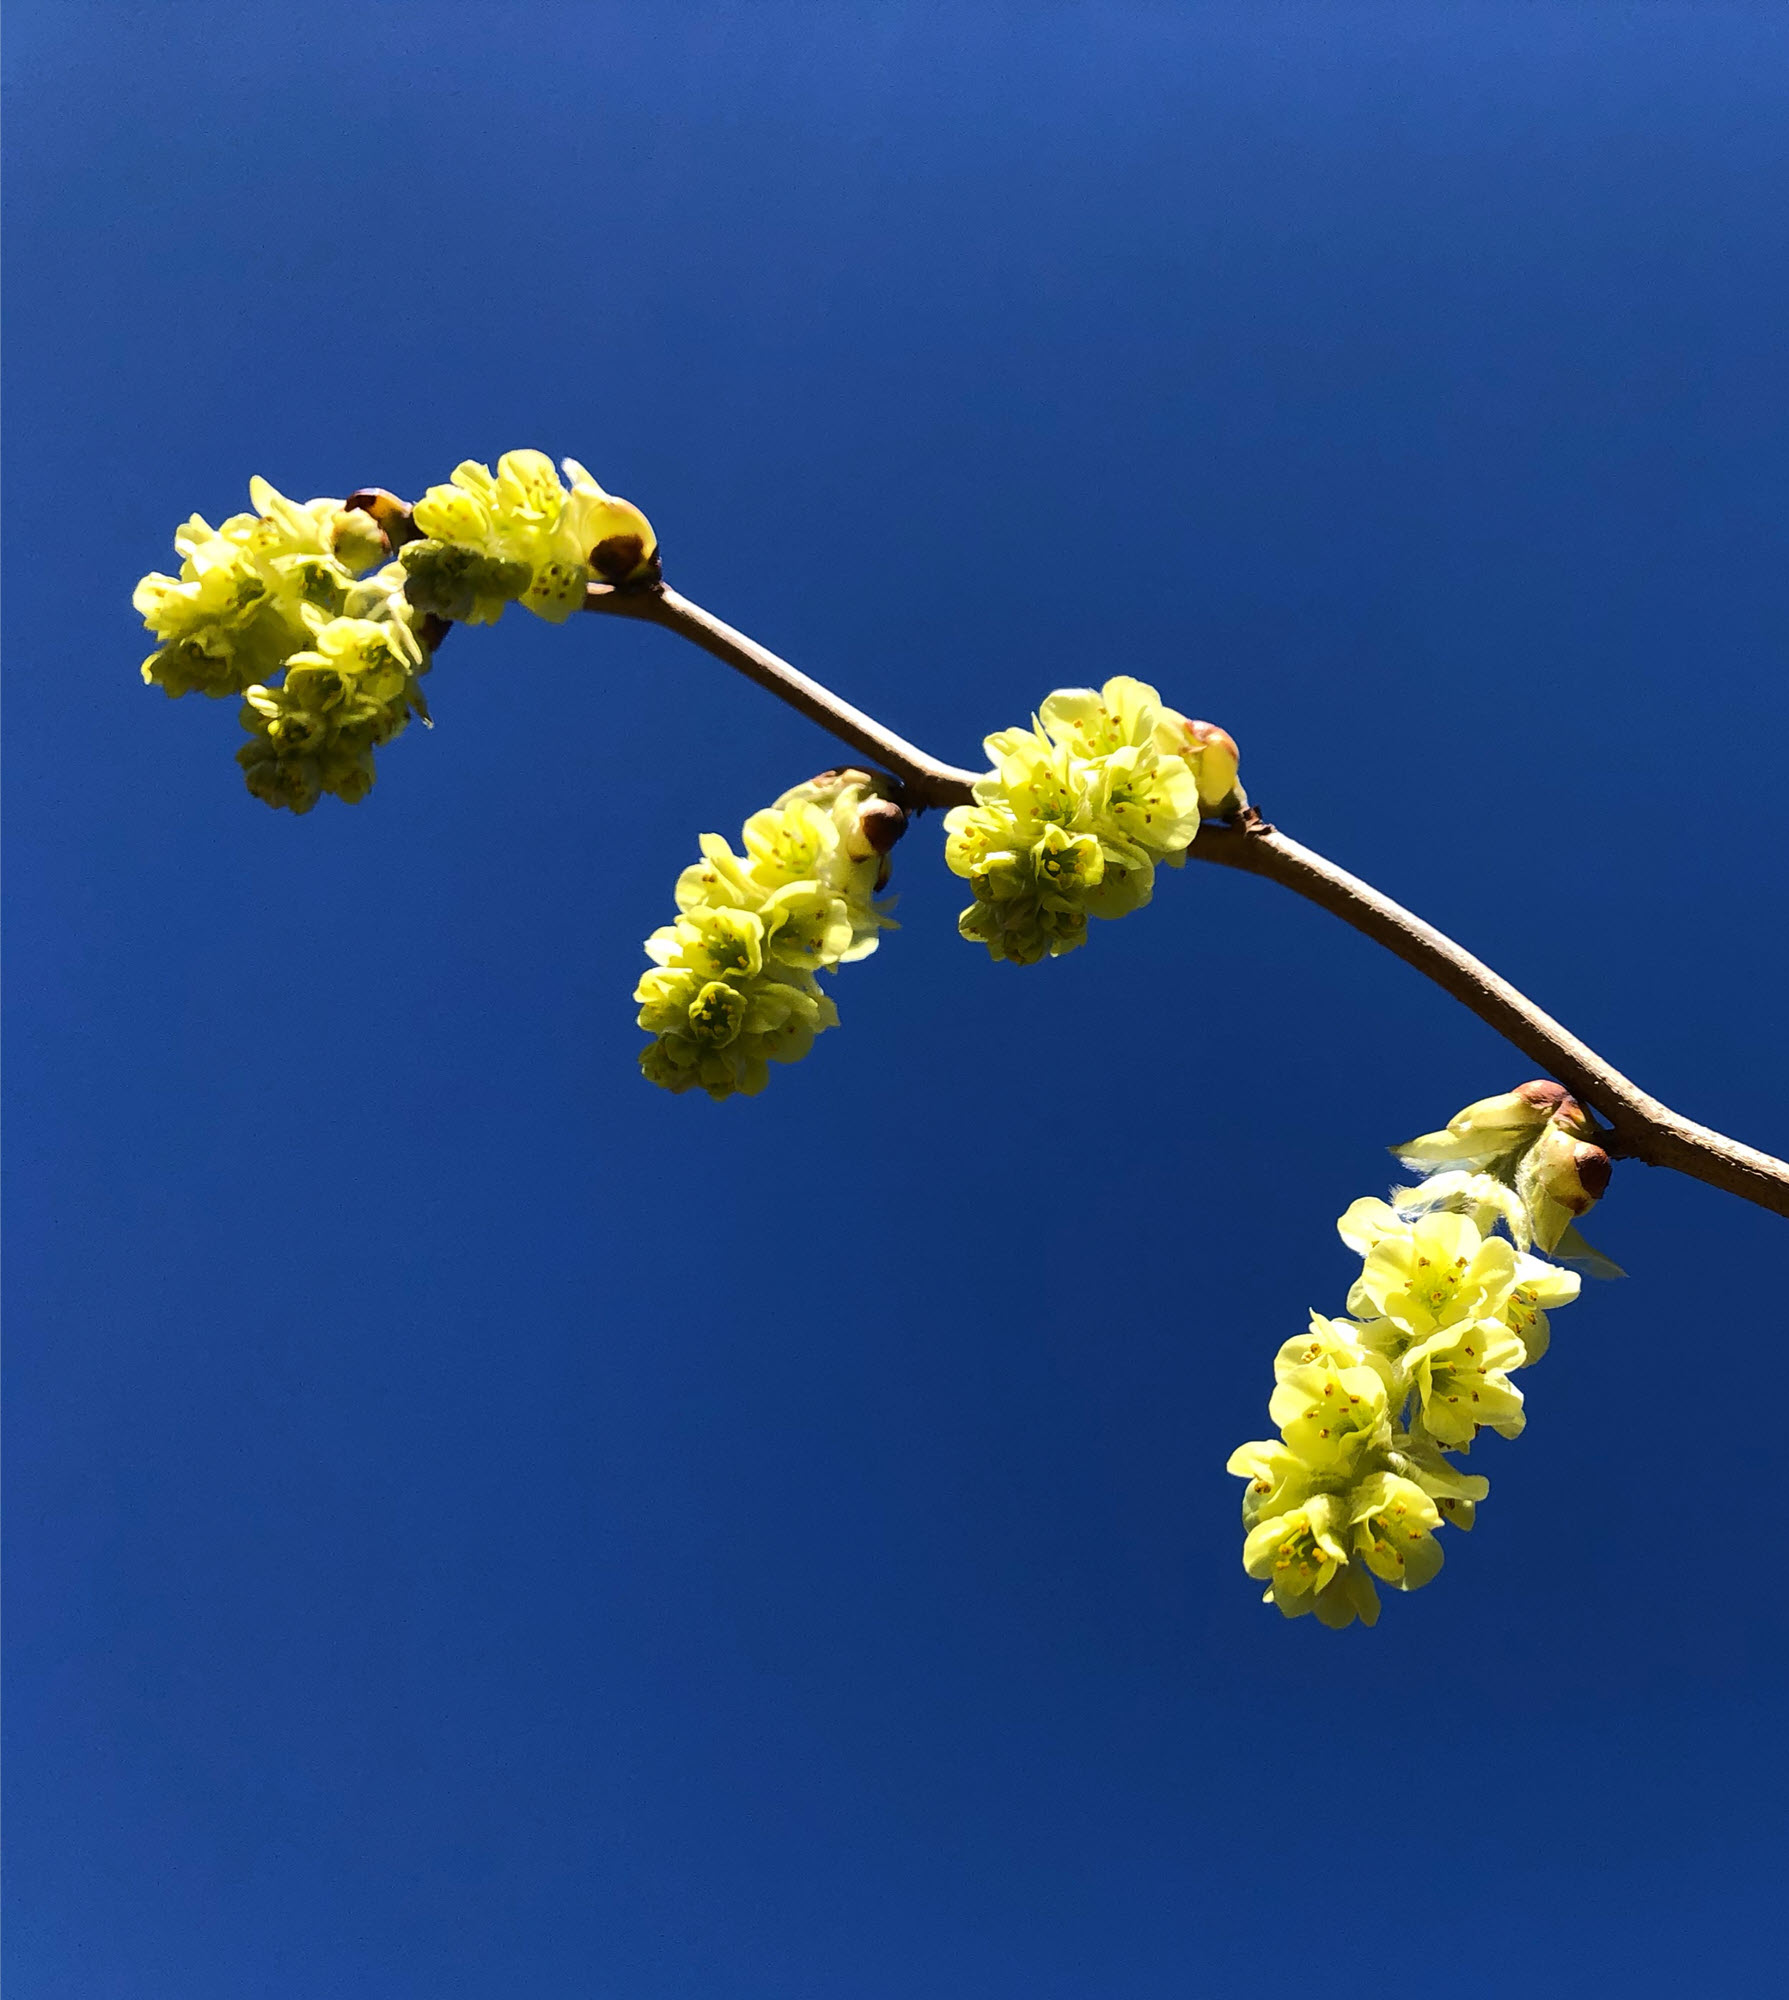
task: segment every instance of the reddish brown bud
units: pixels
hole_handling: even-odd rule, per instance
[[[904,808],[892,800],[872,797],[859,808],[858,824],[861,835],[873,852],[885,856],[903,836],[908,826],[908,814]]]
[[[384,532],[390,547],[394,549],[424,537],[413,521],[410,506],[385,489],[364,488],[357,490],[345,500],[344,508],[369,514]]]
[[[1551,1248],[1558,1230],[1545,1220],[1548,1205],[1558,1212],[1554,1220],[1585,1215],[1608,1188],[1612,1170],[1609,1155],[1599,1146],[1574,1139],[1557,1121],[1547,1124],[1519,1171],[1517,1187],[1529,1201],[1543,1248]]]
[[[1518,1086],[1513,1094],[1530,1104],[1549,1113],[1551,1123],[1576,1138],[1591,1139],[1596,1129],[1592,1120],[1578,1101],[1561,1084],[1543,1078]]]
[[[656,548],[649,560],[645,554],[645,544],[640,536],[631,533],[607,537],[591,550],[589,559],[592,569],[606,582],[615,585],[631,582],[638,584],[658,583],[662,578],[662,570]]]
[[[1514,1094],[1533,1105],[1551,1111],[1570,1098],[1564,1086],[1548,1079],[1541,1079],[1525,1083],[1516,1087]]]
[[[1592,1144],[1579,1144],[1574,1151],[1574,1162],[1577,1180],[1592,1204],[1601,1198],[1606,1191],[1612,1175],[1612,1161],[1605,1150]]]

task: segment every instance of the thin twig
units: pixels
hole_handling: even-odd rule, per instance
[[[1612,1130],[1605,1147],[1613,1154],[1675,1169],[1779,1213],[1789,1215],[1789,1165],[1676,1114],[1645,1092],[1475,956],[1379,891],[1283,834],[1246,815],[1239,824],[1203,826],[1190,851],[1192,857],[1267,877],[1330,911],[1441,986],[1598,1112]]]
[[[1680,1116],[1652,1098],[1480,960],[1382,893],[1245,811],[1229,823],[1202,826],[1188,857],[1266,877],[1322,907],[1383,946],[1452,995],[1595,1110],[1611,1128],[1606,1148],[1613,1154],[1671,1168],[1773,1211],[1789,1216],[1789,1164]],[[639,618],[672,630],[729,664],[901,780],[910,804],[923,809],[969,802],[978,773],[941,763],[666,586],[625,590],[593,585],[586,609]]]
[[[979,773],[941,764],[776,655],[663,584],[641,589],[591,585],[585,609],[640,618],[667,628],[716,656],[900,779],[909,805],[918,810],[969,802]]]

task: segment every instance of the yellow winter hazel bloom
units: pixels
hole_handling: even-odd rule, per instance
[[[815,975],[869,955],[892,920],[875,895],[886,882],[887,852],[905,828],[905,811],[887,795],[887,782],[864,772],[842,769],[793,789],[744,825],[741,856],[718,834],[701,836],[702,859],[683,871],[676,886],[679,918],[649,936],[645,948],[655,965],[635,990],[639,1025],[657,1038],[639,1059],[646,1078],[676,1093],[699,1086],[715,1099],[762,1090],[771,1062],[793,1062],[807,1053],[817,1033],[837,1024],[837,1011]]]
[[[399,580],[393,578],[382,606],[383,617],[343,616],[321,625],[310,648],[292,654],[279,686],[255,685],[247,688],[240,720],[252,739],[237,753],[250,791],[270,805],[307,813],[326,791],[352,804],[365,796],[375,781],[373,750],[400,734],[412,714],[428,716],[417,678],[428,666],[427,656],[411,627]]]
[[[1269,1409],[1282,1439],[1243,1445],[1227,1468],[1248,1482],[1243,1503],[1245,1568],[1270,1582],[1269,1597],[1290,1617],[1312,1610],[1328,1625],[1366,1618],[1371,1576],[1406,1591],[1428,1582],[1443,1564],[1436,1532],[1444,1522],[1470,1529],[1489,1482],[1456,1469],[1447,1454],[1467,1451],[1484,1429],[1513,1439],[1525,1426],[1524,1398],[1509,1376],[1547,1352],[1549,1310],[1577,1298],[1580,1278],[1531,1252],[1557,1241],[1546,1203],[1579,1213],[1607,1179],[1607,1156],[1586,1139],[1584,1115],[1559,1085],[1542,1081],[1468,1107],[1442,1131],[1393,1150],[1430,1174],[1420,1185],[1354,1201],[1337,1221],[1341,1239],[1362,1261],[1343,1320],[1313,1314],[1307,1335],[1282,1344]],[[1598,1262],[1580,1240],[1573,1254]]]
[[[1283,1441],[1254,1441],[1238,1448],[1227,1462],[1227,1471],[1248,1481],[1243,1500],[1244,1528],[1252,1528],[1259,1520],[1284,1513],[1318,1489],[1318,1480],[1306,1462]]]
[[[1250,1576],[1269,1583],[1265,1601],[1273,1602],[1288,1619],[1314,1612],[1322,1624],[1340,1630],[1358,1619],[1371,1627],[1379,1615],[1379,1603],[1370,1578],[1350,1563],[1351,1522],[1344,1498],[1322,1493],[1283,1514],[1262,1520],[1245,1538],[1243,1565]]]
[[[1419,1588],[1434,1577],[1443,1564],[1443,1551],[1432,1535],[1442,1518],[1433,1500],[1418,1485],[1389,1471],[1370,1474],[1349,1496],[1353,1548],[1367,1568],[1382,1581],[1404,1590]]]
[[[1468,1532],[1473,1527],[1476,1506],[1489,1496],[1489,1481],[1482,1476],[1463,1473],[1448,1462],[1441,1449],[1418,1422],[1407,1432],[1397,1432],[1385,1457],[1387,1467],[1416,1485],[1435,1502],[1443,1520]]]
[[[833,1001],[809,979],[802,984],[776,979],[703,980],[699,972],[680,966],[647,973],[634,993],[641,1006],[638,1023],[659,1037],[640,1059],[645,1075],[676,1093],[699,1086],[717,1100],[737,1093],[754,1095],[765,1086],[768,1062],[792,1062],[806,1054],[818,1032],[837,1023]]]
[[[1550,1324],[1546,1310],[1573,1302],[1579,1295],[1582,1281],[1577,1273],[1560,1268],[1530,1255],[1518,1254],[1516,1280],[1500,1314],[1503,1323],[1522,1345],[1524,1351],[1522,1363],[1509,1365],[1531,1366],[1541,1358],[1550,1346]]]
[[[1362,1273],[1348,1296],[1350,1313],[1391,1321],[1409,1339],[1420,1339],[1443,1327],[1499,1313],[1515,1285],[1517,1252],[1502,1238],[1482,1236],[1472,1219],[1444,1212],[1425,1215],[1408,1225],[1382,1233],[1366,1253]]]
[[[1402,1360],[1419,1399],[1424,1427],[1437,1443],[1448,1450],[1469,1447],[1479,1428],[1489,1428],[1508,1438],[1518,1435],[1526,1423],[1522,1395],[1508,1380],[1508,1370],[1522,1367],[1525,1356],[1523,1344],[1498,1321],[1482,1320],[1446,1327],[1410,1349]]]
[[[484,464],[467,460],[456,468],[448,484],[431,487],[412,514],[425,539],[409,544],[401,554],[418,608],[468,623],[494,623],[512,600],[555,624],[582,608],[592,581],[621,585],[656,579],[657,540],[646,517],[629,503],[606,493],[581,463],[563,460],[568,489],[544,453],[522,449],[502,456],[495,474]]]
[[[132,602],[162,645],[142,665],[143,678],[174,697],[196,691],[214,697],[236,695],[276,674],[290,654],[309,644],[317,628],[345,609],[347,595],[358,574],[390,554],[383,534],[368,516],[333,498],[294,504],[258,477],[249,482],[255,513],[232,516],[215,529],[196,514],[173,537],[182,561],[178,577],[151,572],[136,587]]]
[[[1522,1397],[1507,1381],[1507,1371],[1524,1365],[1527,1349],[1504,1320],[1517,1286],[1519,1253],[1503,1239],[1483,1237],[1467,1216],[1435,1212],[1377,1236],[1349,1298],[1350,1311],[1369,1317],[1354,1330],[1361,1344],[1378,1358],[1392,1396],[1400,1402],[1414,1390],[1430,1433],[1445,1446],[1463,1449],[1483,1426],[1513,1437],[1523,1426]],[[1542,1283],[1537,1273],[1529,1278],[1530,1289]]]
[[[1277,1384],[1270,1401],[1269,1416],[1279,1425],[1286,1445],[1317,1475],[1352,1478],[1370,1452],[1387,1446],[1392,1438],[1386,1384],[1360,1348],[1347,1339],[1337,1324],[1313,1315],[1311,1338],[1304,1343],[1288,1343],[1276,1364]]]
[[[1088,917],[1116,918],[1150,901],[1156,863],[1180,866],[1205,809],[1200,773],[1215,755],[1208,777],[1229,798],[1234,790],[1233,744],[1230,765],[1146,684],[1129,677],[1116,677],[1100,689],[1058,690],[1044,702],[1031,729],[1011,728],[985,739],[993,770],[975,786],[975,805],[955,808],[946,816],[946,863],[970,884],[976,900],[958,921],[962,935],[986,946],[992,958],[1027,964],[1074,949],[1084,941]]]

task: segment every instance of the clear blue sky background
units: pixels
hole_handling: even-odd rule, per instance
[[[1530,1071],[1483,1026],[1332,920],[1266,885],[1194,867],[1072,959],[1020,973],[960,943],[934,821],[898,853],[903,930],[837,983],[844,1024],[756,1102],[666,1098],[638,1080],[630,989],[692,845],[835,758],[817,731],[661,633],[596,622],[456,635],[369,803],[276,816],[241,789],[232,707],[143,690],[130,590],[188,511],[231,512],[257,470],[294,495],[425,484],[523,443],[579,456],[653,515],[676,584],[955,761],[1054,687],[1132,671],[1235,732],[1268,815],[1460,935],[1668,1101],[1765,1146],[1783,1147],[1784,581],[1789,23],[1774,5],[103,5],[17,0],[8,8],[10,368],[10,1992],[19,2000],[976,2000],[1437,1991],[1477,1996],[1779,1991],[1784,1864],[1782,1222],[1689,1182],[1625,1168],[1592,1232],[1633,1273],[1560,1317],[1522,1440],[1484,1451],[1494,1497],[1436,1585],[1346,1635],[1280,1621],[1241,1574],[1232,1445],[1263,1432],[1272,1351],[1350,1277],[1331,1218],[1391,1178],[1383,1147]]]

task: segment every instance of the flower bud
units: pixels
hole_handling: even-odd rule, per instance
[[[389,550],[395,550],[407,543],[421,538],[424,532],[413,520],[411,507],[386,489],[362,488],[350,495],[343,504],[345,510],[362,512],[370,516],[384,534]]]
[[[1567,1131],[1576,1138],[1591,1139],[1595,1137],[1595,1127],[1582,1105],[1561,1085],[1551,1080],[1541,1079],[1519,1086],[1514,1094],[1535,1106],[1546,1110],[1552,1123]]]
[[[1534,1153],[1536,1173],[1552,1198],[1568,1208],[1575,1217],[1586,1213],[1606,1192],[1613,1171],[1609,1154],[1598,1145],[1573,1139],[1560,1128],[1550,1127],[1537,1143]]]
[[[589,554],[589,565],[601,580],[612,585],[650,586],[662,581],[662,566],[657,545],[649,546],[645,537],[634,532],[608,536],[594,545]]]
[[[1205,816],[1215,816],[1232,805],[1247,804],[1238,784],[1239,751],[1232,737],[1219,726],[1195,719],[1181,718],[1181,741],[1173,747],[1194,773],[1202,812]]]
[[[904,807],[892,800],[878,797],[866,800],[857,813],[857,829],[860,837],[871,852],[885,856],[904,835],[908,825],[908,815]]]
[[[1544,1251],[1553,1252],[1566,1230],[1596,1204],[1608,1187],[1612,1173],[1612,1159],[1601,1146],[1578,1139],[1561,1123],[1549,1123],[1521,1162],[1516,1174],[1516,1189],[1529,1210],[1536,1245]]]
[[[1563,1104],[1575,1103],[1564,1086],[1551,1079],[1537,1079],[1517,1087],[1512,1095],[1550,1114]]]

